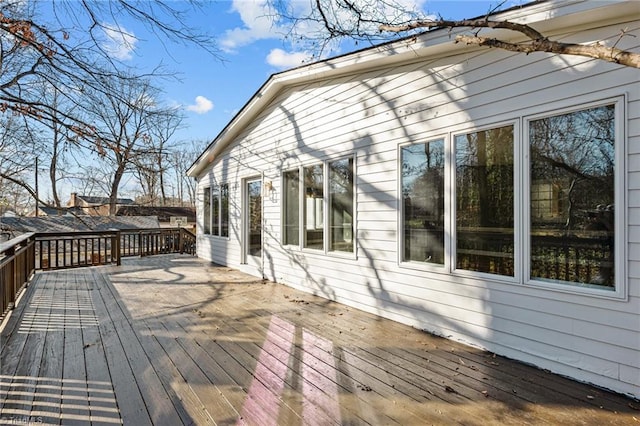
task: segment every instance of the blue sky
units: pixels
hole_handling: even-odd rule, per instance
[[[308,52],[297,50],[283,41],[280,28],[264,15],[263,1],[258,0],[210,1],[202,11],[188,15],[189,25],[214,37],[221,52],[222,61],[197,48],[166,44],[162,45],[158,40],[144,32],[144,28],[134,23],[120,22],[121,28],[133,37],[126,43],[116,43],[112,44],[113,55],[128,64],[143,69],[148,69],[162,63],[165,67],[178,73],[180,81],[170,80],[162,81],[166,101],[183,109],[185,115],[184,128],[175,136],[179,140],[212,140],[272,74],[300,65],[309,56]],[[451,19],[472,18],[483,14],[500,2],[494,1],[440,1],[418,0],[422,2],[424,10]],[[347,53],[354,46],[342,46],[335,54]],[[300,8],[308,3],[298,0]]]

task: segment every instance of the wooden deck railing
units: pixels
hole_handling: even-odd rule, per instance
[[[35,250],[35,234],[30,233],[7,242],[0,244],[0,315],[4,317],[5,312],[13,307],[19,294],[27,284],[35,269]]]
[[[47,270],[111,264],[120,264],[122,257],[133,256],[146,256],[173,253],[183,253],[195,255],[196,238],[194,234],[182,228],[154,228],[152,229],[139,229],[42,233],[29,233],[4,243],[0,244],[0,317],[4,318],[5,313],[13,307],[20,292],[28,283],[35,270]]]

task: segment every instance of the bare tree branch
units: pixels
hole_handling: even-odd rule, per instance
[[[355,42],[365,41],[372,44],[404,36],[416,35],[422,31],[440,28],[444,29],[463,28],[470,29],[469,34],[459,35],[455,38],[456,42],[496,48],[523,53],[544,52],[563,55],[571,55],[592,58],[635,68],[640,68],[640,53],[620,49],[618,45],[624,37],[633,36],[624,29],[610,47],[600,42],[590,42],[585,44],[565,43],[550,38],[531,25],[494,18],[497,12],[505,5],[506,1],[501,1],[481,18],[454,20],[446,19],[412,8],[403,0],[314,0],[312,11],[297,12],[295,8],[286,8],[278,0],[271,0],[278,17],[291,24],[291,29],[288,37],[292,40],[309,42],[314,46],[324,48],[330,40],[349,39]],[[481,29],[506,30],[521,34],[527,38],[523,43],[516,43],[495,36],[491,37],[480,33]]]
[[[380,25],[379,30],[397,33],[423,28],[429,29],[436,28],[458,28],[462,27],[473,28],[506,29],[521,33],[531,41],[522,43],[512,43],[494,38],[468,35],[457,35],[455,41],[468,44],[502,49],[514,52],[529,54],[535,52],[541,52],[589,57],[640,69],[640,54],[621,50],[614,46],[609,47],[600,43],[582,44],[566,43],[550,40],[531,26],[507,21],[492,21],[483,19],[453,21],[447,20],[419,21],[401,25]],[[622,30],[620,38],[626,35],[626,31]]]

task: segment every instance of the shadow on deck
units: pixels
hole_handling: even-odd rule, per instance
[[[39,273],[5,322],[0,339],[0,423],[168,425],[188,424],[315,425],[345,424],[402,425],[443,424],[485,425],[490,424],[640,424],[640,406],[638,402],[499,357],[273,283],[258,280],[233,270],[179,254],[124,260],[121,266],[107,266]]]

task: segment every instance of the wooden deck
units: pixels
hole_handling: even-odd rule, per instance
[[[312,425],[535,424],[640,425],[640,403],[496,356],[276,284],[261,281],[225,267],[218,267],[188,256],[166,255],[123,261],[123,266],[108,266],[38,273],[4,326],[1,336],[0,383],[0,423],[167,425],[191,424]]]

